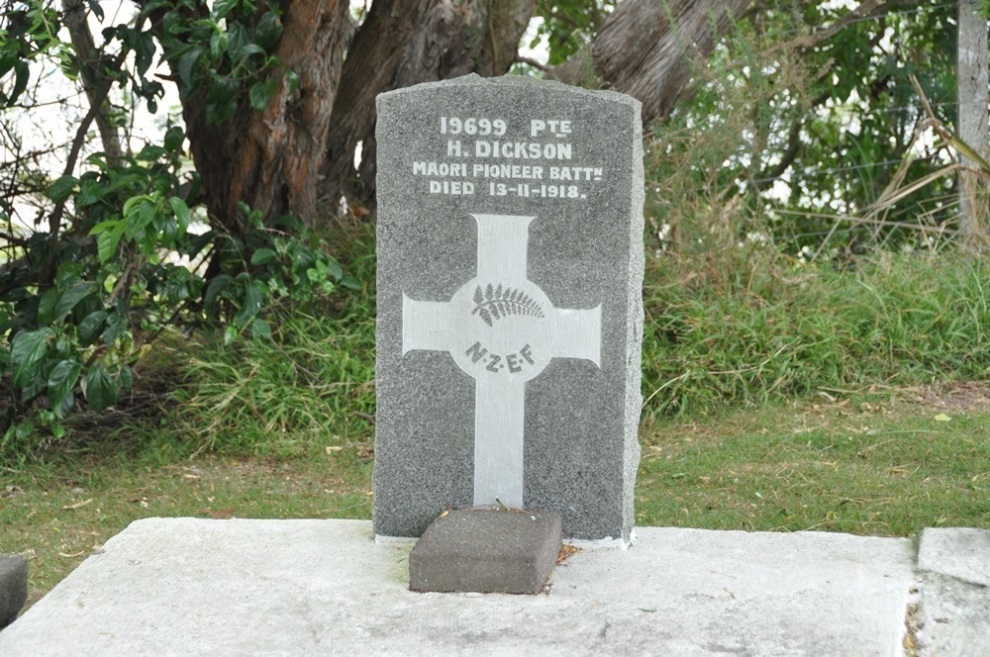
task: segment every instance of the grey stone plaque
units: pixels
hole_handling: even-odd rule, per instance
[[[592,92],[560,84],[517,77],[488,79],[472,76],[389,92],[378,97],[378,241],[377,414],[374,528],[382,536],[419,536],[443,509],[499,504],[560,512],[565,537],[591,540],[628,539],[633,524],[633,490],[639,458],[640,371],[643,261],[642,234],[643,180],[640,107],[636,100],[614,92]]]

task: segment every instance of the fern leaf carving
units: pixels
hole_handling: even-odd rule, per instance
[[[542,305],[520,290],[505,286],[499,282],[495,288],[490,282],[484,288],[479,285],[472,298],[475,304],[472,314],[478,314],[488,326],[493,326],[494,321],[511,316],[527,316],[541,318],[545,317]]]

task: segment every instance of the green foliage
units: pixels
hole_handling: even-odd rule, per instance
[[[913,75],[945,124],[955,122],[955,46],[954,5],[928,0],[908,6],[892,3],[879,14],[852,20],[828,39],[815,36],[848,18],[849,8],[832,3],[806,3],[776,0],[735,25],[709,62],[696,65],[694,95],[654,128],[648,168],[650,215],[655,233],[669,234],[673,247],[687,250],[720,249],[759,233],[796,257],[803,249],[855,256],[876,248],[893,250],[932,245],[932,235],[944,240],[953,236],[958,211],[952,176],[932,176],[956,156],[933,137],[922,103],[909,81]],[[896,192],[931,175],[928,182],[901,196]]]
[[[175,415],[168,441],[187,451],[207,450],[234,453],[297,454],[315,446],[333,445],[349,440],[369,438],[375,410],[375,301],[371,283],[374,279],[374,256],[369,252],[351,261],[351,267],[365,284],[361,292],[335,297],[330,307],[316,306],[288,313],[277,311],[270,317],[272,339],[247,339],[226,347],[222,339],[202,345],[184,368],[184,384],[173,393]],[[352,251],[366,251],[374,246],[353,246]]]
[[[178,74],[180,92],[185,99],[194,95],[205,97],[208,121],[221,124],[234,116],[246,91],[251,107],[258,111],[265,109],[285,81],[293,89],[297,78],[270,52],[282,34],[281,13],[276,3],[248,0],[222,0],[214,3],[208,13],[203,13],[203,3],[193,0],[154,0],[143,5],[142,12],[147,16],[161,15],[162,29],[159,36],[164,57]],[[130,28],[118,28],[118,38],[132,41],[146,38]]]
[[[25,91],[30,80],[30,61],[58,45],[59,15],[55,10],[40,3],[26,2],[17,7],[5,8],[5,15],[0,23],[0,108],[13,106]],[[99,5],[91,0],[91,4]]]
[[[587,44],[598,28],[616,4],[615,0],[578,0],[560,1],[540,0],[535,7],[534,16],[542,19],[531,47],[535,47],[545,39],[548,50],[548,65],[553,66],[561,64]]]
[[[990,318],[990,274],[983,262],[949,255],[886,256],[845,271],[826,265],[805,265],[776,255],[769,249],[753,248],[722,259],[665,255],[654,260],[646,291],[646,326],[644,342],[644,392],[648,417],[673,413],[704,414],[729,406],[773,402],[826,390],[856,389],[879,383],[906,386],[940,380],[985,379],[990,371],[990,337],[985,330]]]
[[[172,422],[175,433],[168,441],[189,452],[200,450],[240,454],[299,454],[313,448],[369,436],[374,409],[374,323],[372,317],[331,319],[296,313],[273,322],[272,339],[246,339],[226,348],[212,347],[201,349],[185,368],[185,384],[174,393],[177,415]]]
[[[6,241],[0,266],[0,391],[0,453],[20,451],[66,433],[62,423],[79,406],[99,412],[116,404],[133,380],[132,366],[146,347],[167,325],[219,327],[227,346],[245,333],[256,338],[271,338],[272,328],[262,315],[269,306],[314,302],[353,284],[328,252],[322,239],[294,216],[264,217],[241,202],[234,221],[215,222],[200,198],[200,176],[189,167],[183,128],[167,124],[159,141],[119,153],[85,147],[93,112],[79,125],[61,176],[40,168],[25,174],[31,157],[0,168],[2,186],[10,192],[0,203]],[[0,20],[0,116],[10,148],[21,149],[14,104],[29,105],[37,100],[25,91],[32,76],[55,56],[68,80],[94,80],[104,97],[113,88],[126,97],[145,100],[153,113],[164,90],[152,69],[157,57],[174,67],[183,96],[204,98],[212,121],[225,122],[240,105],[261,111],[292,75],[270,53],[282,30],[277,6],[243,0],[207,4],[193,0],[152,0],[130,24],[122,23],[103,29],[103,42],[96,53],[78,54],[70,41],[61,41],[60,27],[69,18],[46,2],[29,0]],[[30,226],[13,220],[16,202],[38,205],[41,220]],[[82,6],[97,22],[105,19],[99,2],[89,1]],[[81,151],[92,153],[79,162],[74,159]]]

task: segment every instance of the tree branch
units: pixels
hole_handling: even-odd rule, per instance
[[[102,104],[110,92],[113,80],[105,79],[94,93],[89,110],[77,128],[62,175],[71,175],[75,168],[80,153],[86,139],[86,134],[90,126],[100,113]],[[49,242],[53,248],[58,239],[67,198],[64,198],[57,202],[49,218]],[[43,288],[50,286],[54,280],[56,257],[54,247],[40,278],[39,285]],[[123,50],[113,61],[112,65],[117,67],[123,64],[127,51]]]
[[[527,57],[517,55],[514,62],[526,64],[532,67],[545,72],[549,70],[547,66],[534,59]]]
[[[105,70],[100,66],[101,58],[89,29],[82,0],[63,0],[62,4],[70,39],[75,49],[85,92],[91,107],[99,108],[95,118],[108,164],[115,166],[119,164],[122,152],[119,133],[107,115],[109,108],[105,93],[100,99],[98,91],[109,81]]]
[[[816,46],[830,39],[850,24],[879,16],[899,5],[906,4],[904,0],[864,0],[858,6],[832,23],[828,26],[810,34],[800,36],[790,41],[784,48],[788,49],[808,49]]]
[[[789,132],[787,146],[781,157],[780,161],[769,171],[762,173],[751,182],[758,191],[763,191],[782,176],[795,160],[803,145],[800,139],[800,134],[805,122],[799,117],[792,125]],[[832,95],[827,91],[820,94],[812,100],[808,111],[812,110],[825,102]]]

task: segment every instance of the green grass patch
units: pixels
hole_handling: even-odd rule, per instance
[[[369,440],[373,437],[374,397],[374,319],[371,315],[336,319],[297,313],[282,320],[275,330],[276,340],[250,339],[227,348],[197,349],[183,368],[184,384],[172,393],[174,413],[156,441],[160,449],[176,449],[183,453],[206,451],[214,453],[297,456],[327,445]]]
[[[203,453],[292,457],[321,453],[324,447],[373,441],[375,405],[375,267],[373,238],[365,237],[353,243],[346,265],[349,273],[364,284],[361,290],[345,292],[320,304],[271,311],[272,338],[243,338],[226,347],[219,339],[188,346],[180,357],[179,378],[182,382],[168,393],[168,411],[146,441],[149,448],[165,460],[178,456]]]
[[[990,527],[990,412],[945,411],[923,406],[906,410],[899,405],[862,403],[862,411],[848,403],[798,408],[787,406],[737,412],[694,422],[663,420],[644,433],[643,458],[637,490],[637,524],[773,531],[823,530],[887,536],[911,536],[925,527],[950,526]]]

